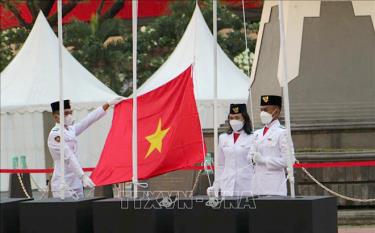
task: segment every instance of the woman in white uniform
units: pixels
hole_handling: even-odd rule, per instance
[[[207,189],[207,194],[210,196],[218,196],[220,191],[222,196],[252,196],[252,191],[251,186],[253,174],[253,169],[252,165],[247,158],[253,140],[251,122],[246,108],[246,104],[230,104],[230,113],[228,116],[229,124],[229,128],[227,132],[220,135],[219,140],[217,160],[217,166],[215,169],[216,174],[215,179],[216,179],[213,185]]]
[[[278,119],[281,111],[282,103],[282,96],[266,95],[261,97],[260,109],[261,111],[260,117],[264,127],[254,132],[254,138],[249,155],[249,161],[253,161],[255,164],[254,168],[253,187],[253,191],[254,195],[278,195],[285,196],[287,195],[286,170],[287,169],[289,156],[293,157],[291,162],[294,163],[294,154],[293,145],[289,150],[286,128],[281,125]]]

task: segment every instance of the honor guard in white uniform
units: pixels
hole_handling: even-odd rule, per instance
[[[104,116],[109,106],[114,105],[120,102],[125,98],[122,97],[117,97],[88,114],[85,118],[76,123],[73,121],[71,105],[69,100],[64,100],[64,132],[63,130],[64,135],[65,149],[64,148],[65,170],[64,176],[65,180],[65,197],[72,197],[74,194],[81,198],[83,197],[83,186],[93,188],[95,185],[89,177],[84,172],[78,160],[77,150],[78,146],[77,137],[92,124]],[[62,178],[60,163],[60,128],[61,126],[59,118],[59,101],[51,103],[53,120],[57,123],[56,124],[51,131],[48,138],[48,145],[54,164],[54,170],[51,182],[51,186],[53,197],[60,197],[60,191],[62,188]]]
[[[284,127],[280,123],[278,119],[281,111],[282,104],[282,100],[281,96],[265,95],[261,97],[261,110],[260,117],[264,127],[254,132],[254,138],[249,155],[248,159],[254,163],[254,174],[252,186],[254,195],[276,195],[287,196],[287,187],[286,170],[288,165],[289,153],[287,133]],[[291,147],[291,152],[293,155],[293,164],[294,162],[294,152]]]
[[[252,190],[251,183],[253,175],[253,167],[251,163],[249,163],[247,158],[253,138],[250,119],[245,104],[230,104],[230,113],[228,116],[229,124],[229,128],[227,132],[219,135],[218,153],[216,157],[217,161],[217,167],[215,167],[215,172],[216,172],[214,184],[207,189],[208,196],[218,196],[220,191],[222,196],[252,196]]]

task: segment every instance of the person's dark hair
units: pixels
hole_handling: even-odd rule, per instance
[[[247,112],[243,112],[241,113],[244,119],[244,125],[242,129],[244,130],[246,134],[250,135],[252,132],[252,126],[250,118]],[[226,133],[229,134],[233,133],[233,130],[229,122],[229,114],[228,117],[228,123],[229,127]]]

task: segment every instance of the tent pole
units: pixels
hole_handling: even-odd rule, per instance
[[[132,52],[133,62],[133,97],[132,130],[132,161],[133,175],[132,180],[133,184],[134,198],[138,198],[138,162],[137,139],[137,16],[138,0],[132,0],[132,40],[133,44],[132,48],[133,48]]]
[[[281,55],[280,57],[282,61],[282,69],[283,71],[281,75],[283,76],[283,88],[284,104],[285,124],[287,132],[288,146],[288,156],[289,154],[288,163],[288,168],[287,168],[290,187],[290,191],[291,197],[295,197],[294,178],[294,172],[293,168],[294,158],[294,154],[292,146],[291,127],[290,120],[290,113],[288,83],[287,57],[286,50],[285,39],[284,14],[283,1],[279,0],[279,13],[280,35],[280,47]]]
[[[58,12],[58,60],[59,64],[58,68],[59,76],[59,104],[60,134],[60,157],[61,177],[64,177],[61,179],[60,192],[60,197],[63,201],[65,198],[65,178],[64,180],[65,174],[65,167],[64,150],[65,146],[64,133],[64,106],[63,83],[63,77],[62,50],[63,43],[62,20],[62,0],[58,0],[57,4]]]
[[[218,86],[217,79],[217,1],[213,0],[213,34],[214,38],[213,43],[214,73],[213,71],[214,77],[214,117],[213,121],[214,133],[214,160],[215,168],[219,167],[218,166],[218,161],[217,157],[218,151],[218,132],[217,101],[217,96],[218,98],[217,90]],[[218,177],[216,172],[214,173],[215,182],[219,181],[217,179],[217,176]]]

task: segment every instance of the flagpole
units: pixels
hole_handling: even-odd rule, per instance
[[[59,87],[59,109],[60,131],[60,156],[61,178],[62,176],[60,187],[60,197],[63,201],[65,198],[65,167],[64,150],[65,146],[64,133],[64,101],[63,90],[64,92],[63,85],[63,71],[62,66],[63,68],[62,59],[63,34],[62,29],[62,0],[58,0],[57,4],[58,12],[58,57]]]
[[[218,161],[217,157],[218,153],[218,132],[217,101],[217,86],[218,88],[217,79],[217,1],[213,0],[213,35],[214,37],[213,44],[214,70],[214,118],[213,122],[214,132],[214,163],[216,169],[218,166]],[[215,182],[217,182],[217,174],[215,171],[214,176]]]
[[[133,62],[133,107],[132,120],[133,118],[132,125],[132,161],[133,175],[132,180],[133,184],[134,198],[138,198],[138,166],[137,133],[137,16],[138,0],[132,0],[132,40],[133,44],[132,48],[133,48],[132,52]]]
[[[288,83],[287,58],[285,42],[284,11],[283,5],[283,1],[279,0],[279,14],[280,36],[280,46],[282,65],[283,70],[282,74],[283,78],[283,88],[284,104],[285,124],[287,132],[288,146],[288,168],[287,168],[290,187],[290,192],[292,197],[295,197],[294,178],[294,173],[293,164],[294,162],[292,144],[291,130],[290,117],[290,113]]]

